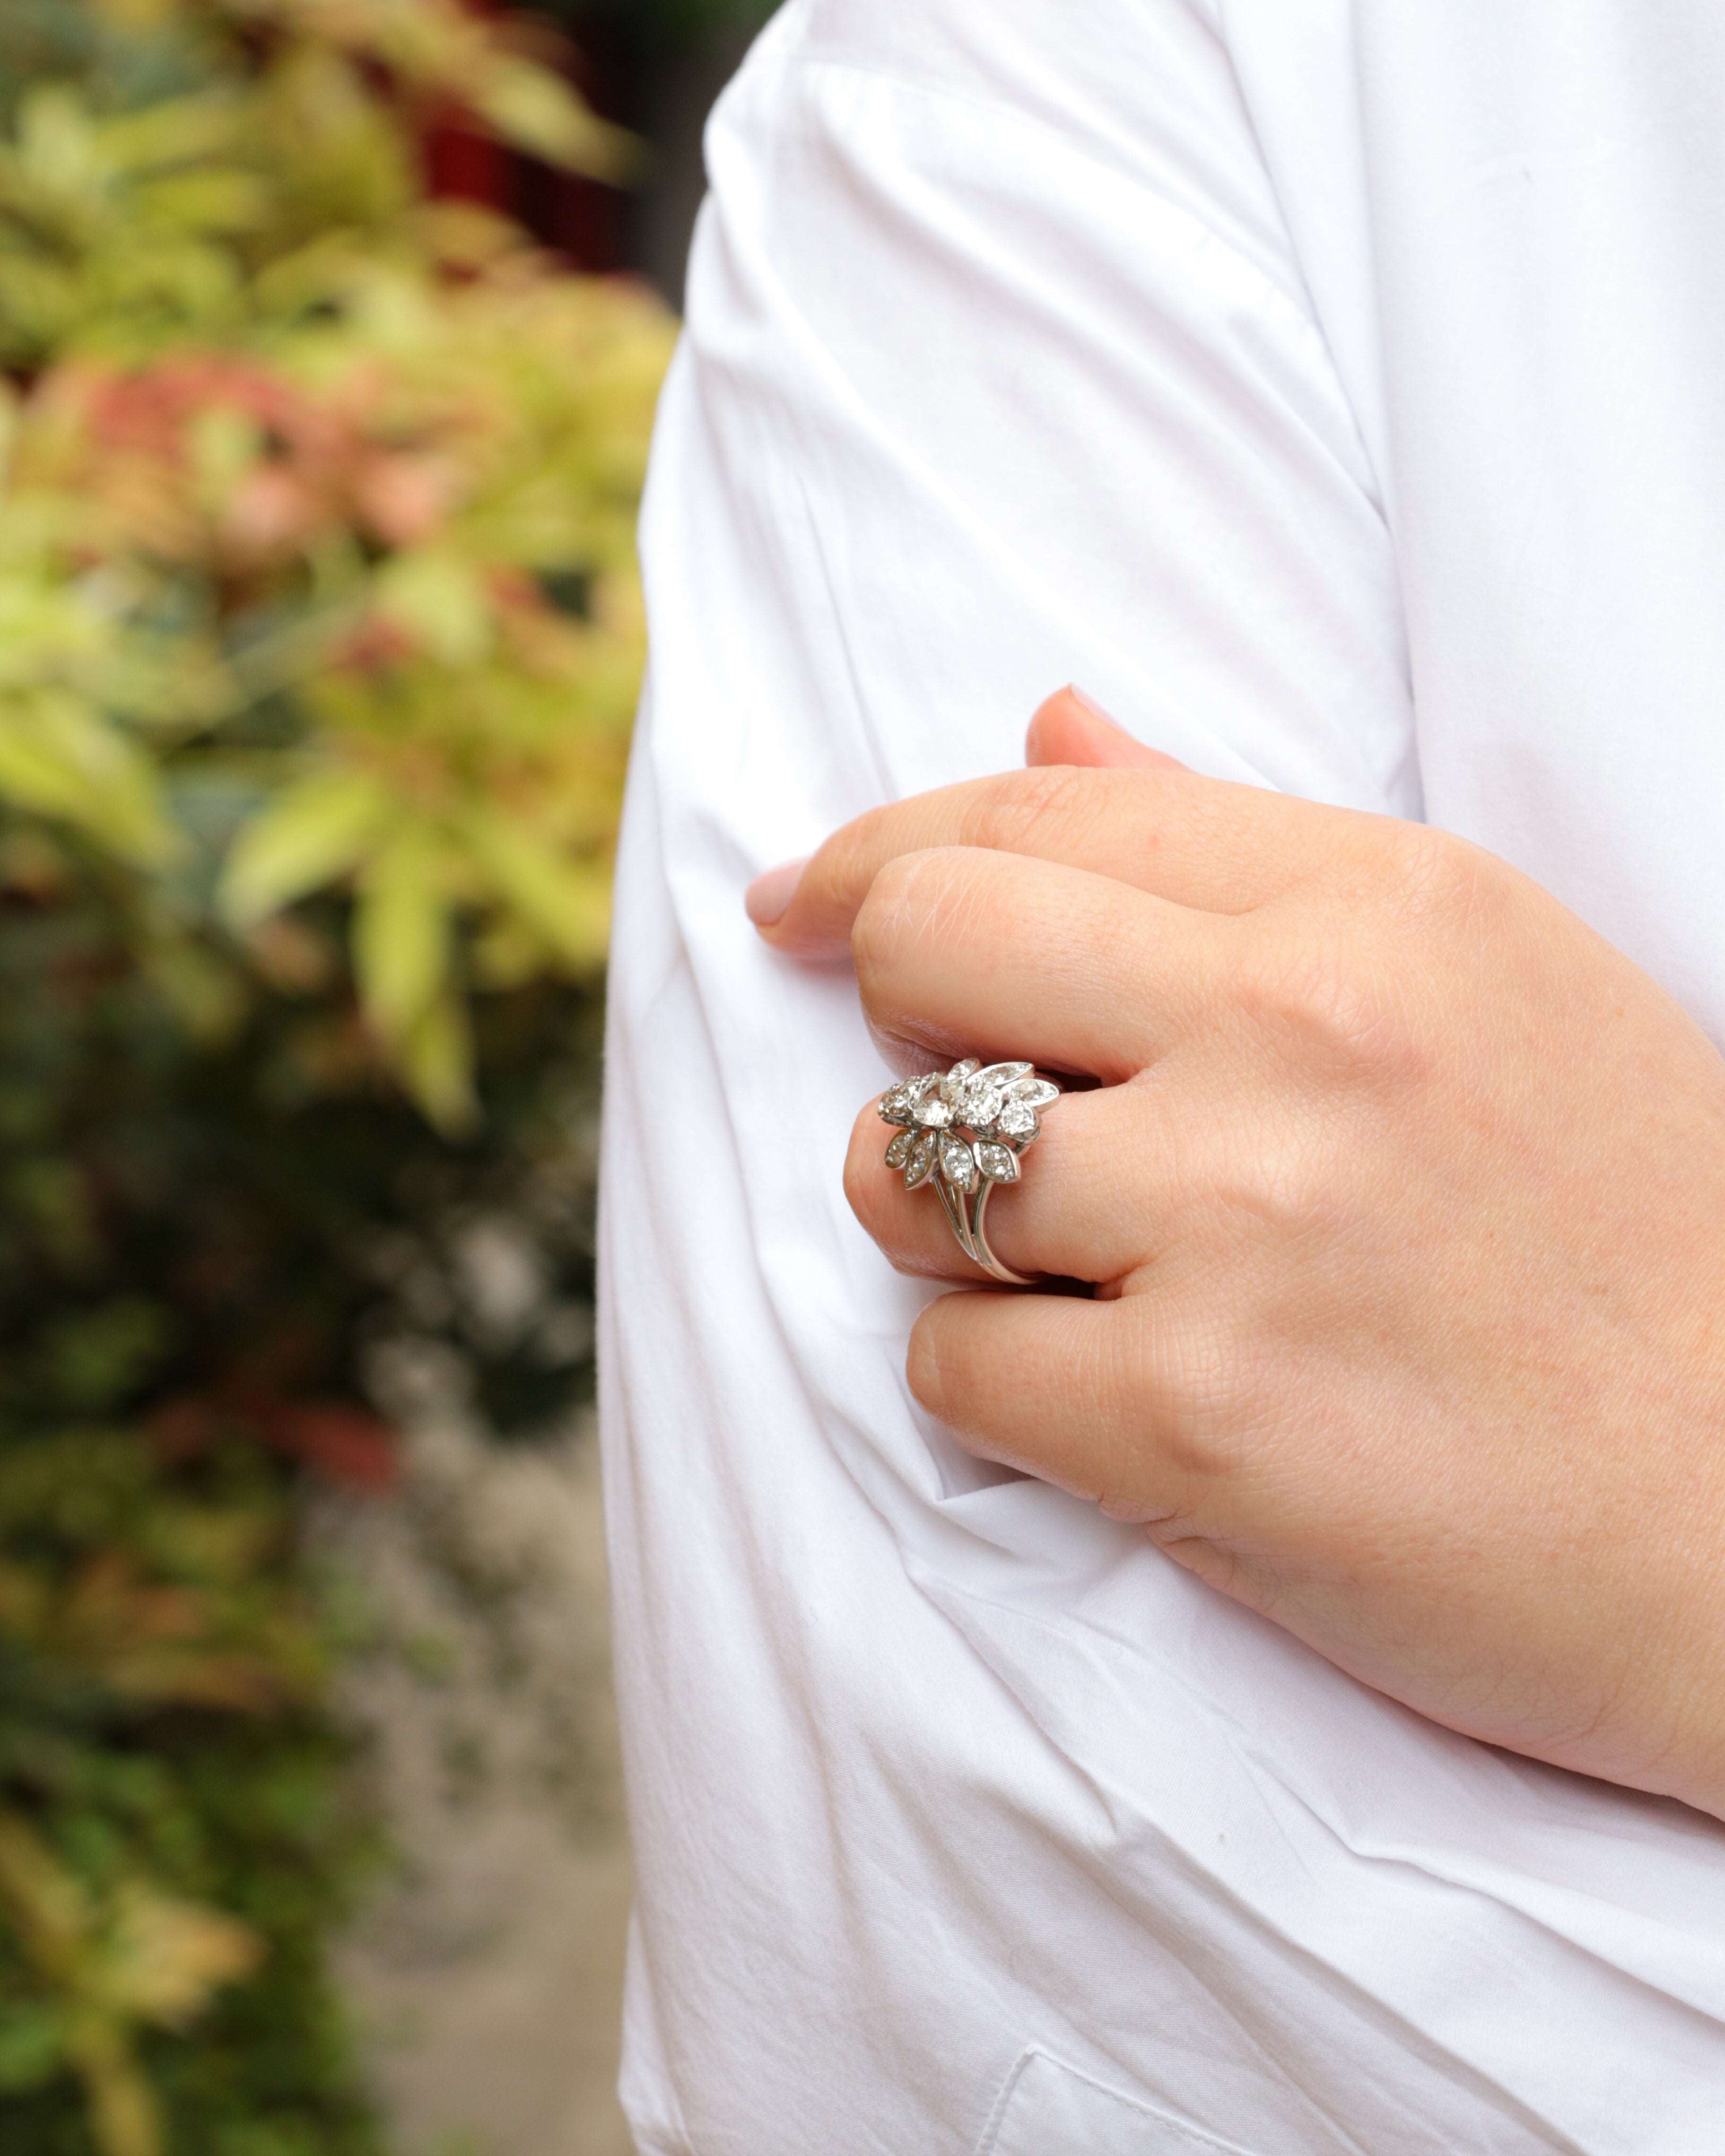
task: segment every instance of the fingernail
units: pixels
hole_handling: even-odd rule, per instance
[[[789,905],[810,857],[804,857],[777,865],[761,875],[748,886],[745,896],[745,908],[752,924],[762,927],[772,926],[782,917]]]
[[[1093,716],[1117,732],[1124,732],[1127,731],[1117,719],[1097,701],[1076,684],[1070,684],[1067,692]]]

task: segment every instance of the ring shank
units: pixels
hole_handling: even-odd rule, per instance
[[[955,1236],[965,1255],[995,1280],[1009,1286],[1034,1286],[1033,1278],[1014,1272],[995,1256],[985,1237],[983,1222],[988,1199],[996,1184],[984,1178],[973,1199],[949,1193],[944,1181],[937,1178],[936,1188]]]

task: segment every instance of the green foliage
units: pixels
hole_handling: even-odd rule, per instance
[[[564,1409],[586,1378],[591,1262],[587,1150],[611,845],[643,637],[630,532],[668,325],[641,294],[564,274],[488,213],[423,198],[417,133],[454,105],[542,157],[615,175],[630,151],[546,69],[448,0],[8,0],[0,20],[0,2143],[24,2156],[356,2156],[374,2144],[322,1968],[323,1939],[356,1891],[370,1839],[326,1692],[338,1628],[307,1578],[299,1523],[312,1477],[386,1487],[395,1455],[365,1384],[368,1358],[392,1339],[438,1337],[460,1349],[495,1424],[529,1429]],[[502,1312],[472,1277],[474,1234],[504,1223],[529,1284]]]

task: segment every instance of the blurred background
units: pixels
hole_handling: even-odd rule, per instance
[[[607,2156],[629,2147],[612,2093],[628,1878],[606,1681],[603,1552],[591,1421],[593,1168],[610,857],[644,639],[632,534],[655,393],[672,343],[706,110],[767,9],[752,0],[573,0],[521,14],[459,0],[0,0],[0,2146],[11,2156]]]

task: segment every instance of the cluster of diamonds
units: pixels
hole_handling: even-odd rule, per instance
[[[883,1122],[899,1127],[886,1152],[887,1166],[903,1170],[906,1188],[915,1189],[937,1173],[953,1189],[969,1195],[983,1183],[1014,1183],[1019,1176],[1019,1154],[1038,1136],[1039,1110],[1060,1096],[1058,1086],[1037,1076],[1028,1062],[1004,1062],[983,1067],[977,1058],[966,1058],[944,1074],[935,1072],[911,1078],[888,1091],[877,1109]]]

